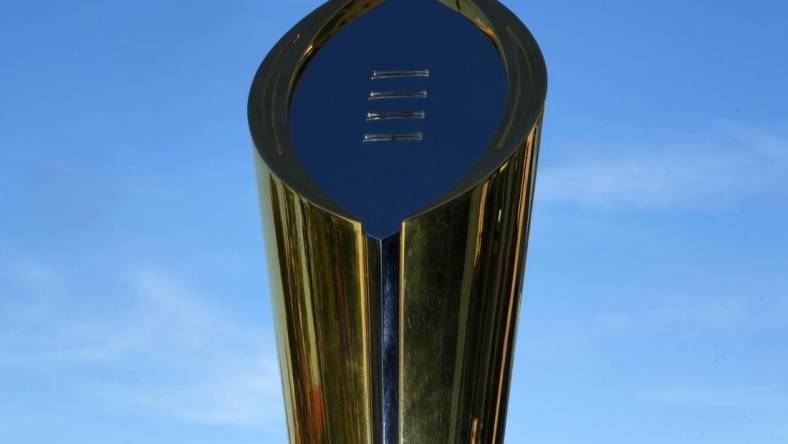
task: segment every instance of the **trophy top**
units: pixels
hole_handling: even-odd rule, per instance
[[[541,112],[546,90],[546,75],[542,55],[526,28],[497,1],[380,0],[376,1],[330,1],[292,29],[266,59],[256,77],[250,98],[250,123],[256,148],[271,170],[311,202],[341,216],[360,222],[367,235],[382,239],[399,232],[404,220],[454,198],[503,166],[516,149],[511,142],[521,143]]]

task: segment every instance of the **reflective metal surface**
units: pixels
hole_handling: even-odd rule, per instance
[[[407,220],[403,227],[402,286],[400,313],[401,356],[400,365],[400,404],[401,412],[400,443],[493,443],[502,442],[505,422],[517,319],[521,297],[523,273],[537,159],[536,155],[540,128],[536,126],[519,152],[483,183],[460,197],[436,209]]]
[[[426,99],[428,96],[428,90],[401,90],[399,91],[371,91],[369,95],[369,100],[385,100],[392,99],[415,98],[419,98]]]
[[[421,132],[408,132],[404,133],[394,133],[372,134],[365,134],[363,140],[365,143],[376,142],[396,142],[400,141],[413,142],[418,142],[423,141],[425,135]]]
[[[502,443],[509,387],[546,86],[545,66],[534,40],[518,20],[498,2],[490,0],[436,2],[432,0],[342,1],[330,1],[291,30],[269,54],[255,79],[250,96],[249,117],[254,144],[273,303],[291,443]],[[436,58],[463,56],[462,49],[437,54],[427,73],[423,64],[363,67],[365,82],[360,89],[355,121],[350,124],[356,146],[369,151],[367,160],[332,147],[325,155],[337,157],[329,164],[339,179],[359,173],[381,176],[382,184],[341,192],[316,180],[312,154],[333,145],[306,138],[297,146],[300,113],[293,112],[295,94],[317,56],[346,27],[363,21],[367,13],[386,11],[380,4],[407,8],[412,17],[428,6],[472,25],[466,28],[491,44],[502,73],[503,91],[499,110],[493,102],[474,101],[474,112],[494,116],[494,125],[471,119],[454,129],[469,134],[455,145],[459,154],[475,156],[447,166],[436,160],[449,159],[453,154],[415,153],[406,149],[430,147],[432,134],[456,136],[428,123],[435,112],[445,113],[443,100],[432,108],[423,103],[434,101],[433,84],[377,86],[380,81],[432,81],[438,76],[434,67],[451,65]],[[381,219],[395,227],[392,235],[385,229],[373,230],[375,214],[365,218],[347,208],[353,193],[369,193],[369,203],[383,208],[392,196],[423,194],[405,215],[401,207]],[[425,119],[412,119],[416,127],[366,128],[369,112],[416,112],[425,110]],[[382,180],[391,155],[416,178],[403,181]],[[429,96],[372,100],[369,92],[423,91]],[[415,107],[371,110],[370,103],[400,103],[406,101]],[[432,24],[435,35],[443,31],[441,19]],[[437,178],[444,167],[452,171],[442,179]],[[476,92],[495,91],[482,84]],[[405,32],[408,28],[402,21],[394,20]]]

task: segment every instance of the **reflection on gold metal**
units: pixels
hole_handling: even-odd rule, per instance
[[[502,125],[482,159],[444,200],[402,222],[400,241],[400,278],[399,444],[502,443],[503,439],[533,195],[546,84],[545,70],[538,48],[516,18],[495,0],[440,0],[473,21],[494,40],[502,59],[510,86]],[[379,379],[379,316],[374,243],[366,236],[363,226],[318,189],[295,163],[287,131],[288,103],[301,68],[323,43],[344,25],[382,2],[337,0],[326,3],[287,34],[266,58],[251,92],[249,115],[252,129],[276,328],[290,442],[296,444],[371,444],[381,442]]]
[[[486,443],[501,442],[506,411],[517,315],[519,307],[530,211],[533,194],[539,126],[536,126],[515,156],[507,162],[508,168],[496,172],[473,189],[442,206],[405,221],[403,233],[403,265],[402,269],[400,395],[401,415],[400,437],[402,443],[436,442],[441,443],[471,442]]]
[[[372,443],[371,391],[368,295],[366,277],[366,239],[358,223],[331,214],[305,200],[274,175],[258,157],[259,189],[261,194],[272,297],[274,307],[288,423],[293,443]]]

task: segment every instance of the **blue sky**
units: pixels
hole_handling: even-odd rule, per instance
[[[32,0],[0,3],[0,313],[0,443],[206,443],[241,444],[286,442],[245,107],[246,96],[255,68],[279,36],[320,2],[298,0],[78,2]],[[508,443],[777,444],[788,442],[788,278],[788,59],[786,55],[788,5],[779,1],[510,1],[506,2],[529,26],[546,52],[551,83],[507,434]]]

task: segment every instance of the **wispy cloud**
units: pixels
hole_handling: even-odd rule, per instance
[[[86,304],[78,315],[61,313],[51,301],[53,294],[37,297],[34,291],[43,291],[34,282],[62,282],[64,278],[42,267],[17,267],[19,281],[30,282],[32,292],[26,295],[13,316],[8,313],[0,316],[0,366],[61,369],[76,368],[90,369],[92,374],[106,374],[106,378],[72,381],[77,391],[88,401],[119,409],[130,409],[176,420],[216,425],[264,426],[281,422],[282,403],[277,361],[271,336],[263,326],[246,322],[160,272],[148,271],[139,273],[132,278],[129,293],[107,296],[116,299],[126,299],[122,309],[108,312],[104,306],[91,311]],[[127,380],[117,379],[118,374],[134,375]],[[79,296],[67,293],[63,295],[75,300]]]
[[[616,149],[599,150],[592,146],[583,146],[571,152],[579,153],[563,163],[546,167],[540,173],[539,198],[543,201],[591,206],[648,210],[667,210],[723,202],[768,191],[783,181],[788,170],[788,136],[759,128],[727,124],[718,126],[704,135],[645,144],[636,150],[621,145]]]
[[[657,329],[673,329],[677,328],[699,330],[712,334],[717,334],[721,330],[748,328],[774,328],[777,321],[783,326],[783,321],[775,319],[772,323],[744,297],[719,299],[712,300],[687,297],[686,298],[666,301],[658,305],[640,307],[619,312],[605,312],[599,313],[593,317],[596,326],[605,330],[650,331]]]
[[[228,375],[208,377],[205,382],[170,383],[166,386],[149,387],[142,390],[117,387],[103,387],[96,390],[93,395],[101,401],[108,401],[138,411],[152,412],[160,416],[190,422],[213,425],[253,426],[282,425],[281,408],[278,369],[275,362],[260,359],[257,363],[251,362],[246,370],[236,369]]]
[[[778,405],[784,405],[785,399],[776,399],[774,391],[750,388],[710,388],[688,387],[664,387],[654,389],[644,390],[638,394],[638,398],[648,401],[669,404],[696,407],[745,408],[768,408]]]

